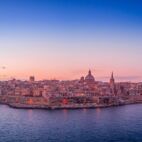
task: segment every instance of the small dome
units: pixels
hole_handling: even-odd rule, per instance
[[[85,80],[83,76],[82,76],[79,81],[80,83],[84,83],[84,79]]]

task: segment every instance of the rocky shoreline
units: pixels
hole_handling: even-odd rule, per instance
[[[66,106],[68,105],[64,106],[50,106],[42,105],[38,106],[40,105],[35,105],[21,104],[17,103],[7,104],[4,105],[7,105],[12,108],[19,109],[46,109],[50,110],[59,109],[88,109],[103,108],[114,107],[133,104],[138,104],[142,103],[142,102],[134,102],[132,103],[118,104],[103,105],[92,105],[92,104],[88,106],[89,105],[79,106],[81,105],[72,106],[70,105]],[[3,104],[5,103],[1,103]]]
[[[14,103],[8,103],[10,104],[6,103],[0,103],[6,105],[7,105],[12,108],[19,109],[47,109],[51,110],[58,109],[88,109],[103,108],[115,106],[121,106],[125,104],[114,104],[112,105],[113,104],[107,105],[92,105],[94,104],[86,105],[77,105],[77,104],[73,106],[74,105],[69,105],[55,106],[41,105],[30,105],[26,104]]]

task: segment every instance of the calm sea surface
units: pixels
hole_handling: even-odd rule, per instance
[[[14,109],[10,108],[4,105],[0,105],[0,142],[142,142],[142,104],[135,105],[131,105],[118,107],[107,108],[101,109],[65,110],[36,110]]]

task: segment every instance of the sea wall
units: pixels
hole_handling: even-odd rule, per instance
[[[10,107],[19,108],[30,108],[35,109],[33,108],[44,109],[62,109],[64,108],[69,109],[86,108],[90,108],[105,107],[116,106],[130,104],[138,103],[142,103],[142,96],[132,96],[120,97],[116,96],[109,97],[111,96],[103,97],[98,96],[94,97],[77,97],[63,98],[59,97],[51,98],[37,97],[33,97],[15,96],[11,96],[3,95],[5,96],[0,96],[0,103],[9,105]]]

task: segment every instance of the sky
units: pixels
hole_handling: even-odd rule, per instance
[[[29,75],[34,75],[38,80],[43,79],[58,79],[63,80],[72,79],[76,79],[86,75],[89,69],[91,69],[93,74],[97,80],[108,81],[112,70],[117,81],[142,81],[142,4],[142,0],[0,0],[0,80],[13,78],[22,79],[28,79]]]

